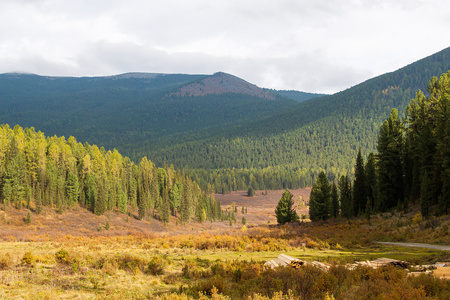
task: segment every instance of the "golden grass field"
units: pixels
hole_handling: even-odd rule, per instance
[[[216,299],[333,299],[361,299],[361,295],[377,299],[447,299],[450,295],[450,281],[426,275],[411,278],[402,270],[375,270],[359,269],[351,272],[340,266],[357,261],[387,257],[406,261],[413,265],[450,261],[450,252],[419,248],[410,248],[378,244],[374,241],[424,242],[450,245],[449,217],[420,220],[414,206],[408,211],[387,213],[374,216],[370,219],[336,220],[314,224],[309,222],[291,225],[277,226],[273,211],[282,191],[273,191],[267,194],[258,191],[255,197],[246,197],[244,192],[237,192],[221,197],[222,205],[226,208],[234,202],[238,207],[237,222],[230,226],[229,221],[180,224],[174,218],[167,226],[151,218],[140,221],[133,217],[113,212],[97,216],[81,208],[64,212],[61,216],[52,210],[40,215],[33,214],[30,224],[25,223],[26,210],[18,211],[12,208],[0,212],[0,299]],[[281,252],[306,261],[322,261],[336,266],[328,273],[308,267],[302,270],[267,270],[263,265],[265,261],[276,258]],[[293,192],[296,203],[309,198],[309,190]],[[242,205],[247,209],[247,227],[240,223]],[[437,269],[436,274],[448,276],[444,269]],[[301,206],[298,212],[305,213],[308,207]],[[110,230],[105,229],[106,222],[110,222]],[[311,283],[302,287],[302,281]],[[403,294],[405,298],[395,298]]]

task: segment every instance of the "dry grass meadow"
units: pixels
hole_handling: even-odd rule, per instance
[[[408,271],[392,268],[372,269],[362,267],[352,271],[345,268],[345,264],[357,261],[388,257],[409,262],[411,266],[450,260],[450,252],[418,248],[409,248],[376,244],[375,241],[425,242],[450,245],[449,218],[437,218],[422,220],[415,209],[373,216],[369,219],[337,220],[314,224],[308,222],[281,226],[277,225],[273,211],[283,191],[259,192],[249,199],[243,191],[219,197],[223,206],[230,209],[233,201],[238,208],[237,223],[214,222],[178,224],[175,218],[167,226],[154,219],[138,220],[134,217],[113,212],[100,217],[81,209],[67,211],[60,215],[50,210],[40,215],[33,214],[29,224],[25,222],[27,210],[18,211],[12,208],[0,212],[0,299],[7,299],[334,299],[450,299],[450,281],[425,273],[415,277],[408,276]],[[329,263],[333,266],[328,272],[309,266],[296,270],[288,267],[273,269],[265,268],[264,262],[277,257],[282,252],[305,261],[315,260]],[[297,204],[309,200],[309,190],[292,191]],[[242,206],[247,209],[247,227],[240,224]],[[299,215],[307,212],[306,205],[299,205]]]

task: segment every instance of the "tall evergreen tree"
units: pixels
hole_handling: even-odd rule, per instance
[[[421,183],[421,205],[420,207],[422,216],[427,217],[429,216],[433,196],[431,186],[432,184],[430,176],[429,176],[427,171],[425,171],[422,176]]]
[[[365,169],[366,192],[366,195],[369,202],[370,207],[373,208],[375,204],[375,194],[377,185],[376,180],[376,166],[375,157],[373,153],[369,153],[366,164],[364,169]]]
[[[378,179],[378,198],[377,209],[383,211],[395,207],[398,203],[402,203],[404,198],[403,185],[403,178],[402,151],[403,141],[402,137],[403,133],[403,125],[399,118],[397,109],[392,109],[390,116],[387,119],[382,125],[379,132],[377,149],[378,151],[377,159]]]
[[[346,218],[350,218],[353,216],[352,199],[352,191],[350,182],[347,176],[342,175],[339,180],[338,184],[339,192],[340,198],[339,196],[341,207],[341,215]]]
[[[339,216],[340,212],[339,196],[338,193],[336,184],[333,181],[331,188],[331,217],[337,218]]]
[[[445,132],[444,136],[442,140],[439,145],[439,148],[443,158],[442,163],[442,193],[439,200],[439,211],[444,214],[448,214],[450,211],[450,104],[447,108],[447,116]]]
[[[317,180],[314,184],[311,191],[310,199],[309,212],[311,221],[325,220],[330,217],[331,197],[331,188],[328,179],[323,171],[319,175]]]
[[[71,206],[75,205],[78,201],[80,190],[78,178],[75,174],[69,171],[66,182],[65,183],[65,190],[68,200],[69,206]]]
[[[367,193],[365,173],[364,166],[364,162],[361,153],[361,149],[359,149],[357,156],[355,168],[355,177],[353,187],[353,203],[354,215],[357,216],[363,213],[365,209],[367,200]]]
[[[277,221],[279,224],[283,224],[291,222],[294,222],[299,220],[299,218],[294,208],[293,209],[294,201],[292,200],[293,196],[292,194],[287,188],[283,193],[281,198],[279,201],[275,210],[276,218],[277,216]]]

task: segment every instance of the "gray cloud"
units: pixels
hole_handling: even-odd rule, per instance
[[[450,3],[444,0],[372,1],[348,0],[331,1],[325,0],[310,1],[302,0],[233,0],[221,1],[193,0],[188,2],[181,0],[151,1],[137,0],[123,1],[113,0],[86,1],[36,0],[0,1],[0,72],[21,71],[49,75],[108,75],[131,71],[177,73],[195,73],[208,74],[219,71],[228,72],[263,87],[331,93],[342,90],[376,75],[394,70],[449,46],[444,38],[450,22]]]

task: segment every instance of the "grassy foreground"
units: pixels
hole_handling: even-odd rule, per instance
[[[424,274],[417,277],[408,277],[406,271],[393,268],[372,269],[361,267],[351,271],[342,266],[348,263],[385,257],[407,261],[414,265],[450,260],[450,252],[374,244],[374,240],[394,241],[428,242],[445,244],[449,242],[448,222],[445,218],[422,221],[412,214],[392,214],[374,217],[370,220],[334,221],[318,224],[309,223],[281,226],[264,226],[234,230],[220,234],[215,233],[139,236],[80,236],[60,235],[46,240],[32,241],[16,241],[11,235],[0,243],[0,299],[211,299],[426,299],[450,299],[450,281],[440,279]],[[265,261],[276,258],[281,252],[307,261],[318,260],[334,265],[328,272],[308,266],[298,270],[290,268],[267,269],[263,265]]]

